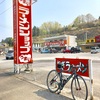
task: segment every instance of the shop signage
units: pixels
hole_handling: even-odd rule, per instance
[[[30,63],[31,60],[32,62],[32,26],[31,21],[32,23],[31,18],[32,20],[31,15],[31,2],[33,1],[29,0],[13,0],[13,19],[14,35],[14,62],[15,64]]]
[[[62,58],[56,58],[56,70],[59,71],[60,71],[58,67],[59,63],[63,63],[61,64],[65,67],[62,68],[64,68],[63,72],[69,74],[71,74],[74,68],[75,69],[76,69],[77,74],[81,75],[82,76],[89,77],[89,60],[87,59],[76,59]]]
[[[46,42],[45,41],[45,46],[65,46],[65,45],[67,42],[67,40],[61,40],[63,41],[60,40],[58,41]]]
[[[96,36],[95,37],[95,41],[96,43],[100,42],[100,35]]]

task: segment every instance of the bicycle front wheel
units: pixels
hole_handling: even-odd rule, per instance
[[[53,93],[58,91],[59,87],[60,79],[60,77],[57,71],[56,70],[52,70],[48,73],[47,80],[47,86],[49,90],[49,91]]]
[[[71,90],[72,96],[74,100],[87,100],[88,94],[88,90],[85,80],[83,79],[84,78],[78,75],[76,76],[72,79],[71,86]]]

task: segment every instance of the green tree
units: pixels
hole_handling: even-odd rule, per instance
[[[100,22],[100,15],[98,19]]]
[[[87,23],[92,22],[96,19],[90,14],[87,14],[85,17]]]
[[[40,32],[40,29],[38,27],[34,26],[33,28],[33,32],[32,36],[39,36]]]
[[[4,40],[2,40],[3,43],[7,43],[9,46],[13,46],[13,41],[12,37],[9,37]]]
[[[57,22],[46,22],[42,24],[40,28],[41,34],[45,34],[43,35],[50,34],[55,34],[60,31],[62,27],[61,24],[60,24]]]
[[[81,25],[84,25],[88,23],[90,23],[96,20],[95,19],[91,14],[90,14],[86,14],[88,15],[81,15],[75,18],[75,20],[73,22],[73,26],[76,27],[84,27]]]

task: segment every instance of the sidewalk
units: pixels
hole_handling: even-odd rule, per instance
[[[54,93],[50,93],[47,88],[46,83],[46,79],[48,72],[51,69],[47,69],[41,68],[41,72],[36,69],[33,70],[35,71],[30,73],[22,71],[20,74],[14,74],[12,70],[13,69],[9,69],[0,73],[0,78],[1,76],[2,81],[6,82],[5,83],[1,85],[0,83],[0,87],[4,87],[0,89],[0,100],[72,100],[71,92],[70,87],[70,85],[67,85],[67,87],[63,89],[60,95]],[[98,97],[94,97],[94,100],[99,100],[99,98]],[[5,77],[4,79],[2,78]]]
[[[70,95],[66,96],[66,92],[62,92],[60,95],[53,93],[51,93],[48,91],[46,86],[34,80],[34,76],[32,75],[34,75],[38,72],[34,73],[26,73],[22,72],[21,74],[13,74],[15,73],[11,72],[11,69],[5,71],[4,70],[0,71],[0,80],[1,78],[2,82],[0,82],[0,100],[72,100]]]

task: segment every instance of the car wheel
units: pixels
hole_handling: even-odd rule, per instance
[[[8,60],[7,56],[6,59],[7,60]]]

